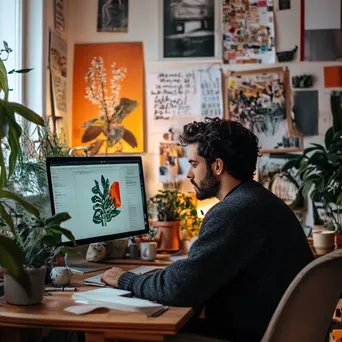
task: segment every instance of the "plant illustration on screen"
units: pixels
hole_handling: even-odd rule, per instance
[[[93,221],[96,224],[102,224],[102,226],[107,226],[107,223],[111,221],[115,217],[120,214],[121,211],[117,209],[121,206],[120,187],[119,182],[113,182],[111,186],[108,178],[107,180],[102,174],[101,179],[101,185],[103,190],[101,191],[99,182],[95,179],[95,185],[92,189],[92,193],[95,195],[90,199],[94,203],[93,210],[94,210]]]

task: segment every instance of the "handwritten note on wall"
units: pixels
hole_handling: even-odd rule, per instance
[[[200,76],[201,98],[201,114],[203,120],[206,117],[223,117],[223,108],[222,85],[222,75],[220,70],[216,70],[211,72],[207,71],[200,71]]]
[[[169,71],[167,72],[151,73],[148,77],[149,88],[148,93],[151,108],[154,120],[166,120],[175,118],[188,117],[200,114],[200,101],[198,101],[200,92],[198,79],[194,71]]]

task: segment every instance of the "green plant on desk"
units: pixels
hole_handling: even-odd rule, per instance
[[[193,201],[192,197],[185,194],[177,190],[159,190],[158,194],[150,198],[148,205],[150,219],[153,219],[157,218],[156,226],[158,227],[158,233],[156,237],[160,250],[167,251],[174,251],[179,249],[179,245],[175,243],[179,237],[180,233],[178,232],[179,228],[187,235],[197,235],[198,233],[201,221],[197,214],[197,209]],[[175,241],[172,244],[168,241]],[[160,234],[162,230],[164,234]]]

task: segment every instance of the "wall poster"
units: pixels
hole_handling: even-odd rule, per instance
[[[72,134],[72,147],[82,146],[87,147],[93,144],[102,144],[98,154],[127,153],[139,153],[144,152],[144,71],[143,44],[139,42],[130,43],[109,43],[75,44],[73,87]]]
[[[234,64],[255,63],[271,64],[275,63],[275,40],[273,0],[223,0],[222,6],[223,36],[223,57],[224,63]]]
[[[260,146],[263,153],[275,153],[291,151],[297,151],[303,149],[303,138],[294,125],[291,113],[291,94],[288,71],[281,68],[271,68],[269,69],[239,72],[233,72],[227,77],[226,84],[226,116],[231,119],[239,122],[245,127],[249,129],[258,137]]]
[[[164,0],[164,33],[163,37],[164,43],[164,47],[163,58],[178,58],[215,57],[215,0]]]

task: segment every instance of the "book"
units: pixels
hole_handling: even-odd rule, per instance
[[[111,288],[103,288],[89,291],[74,293],[71,298],[77,303],[92,305],[99,305],[106,308],[111,309],[133,312],[141,312],[145,314],[150,315],[154,313],[163,307],[163,305],[158,303],[153,302],[148,300],[131,297],[126,297],[131,295],[131,292],[123,290]]]

